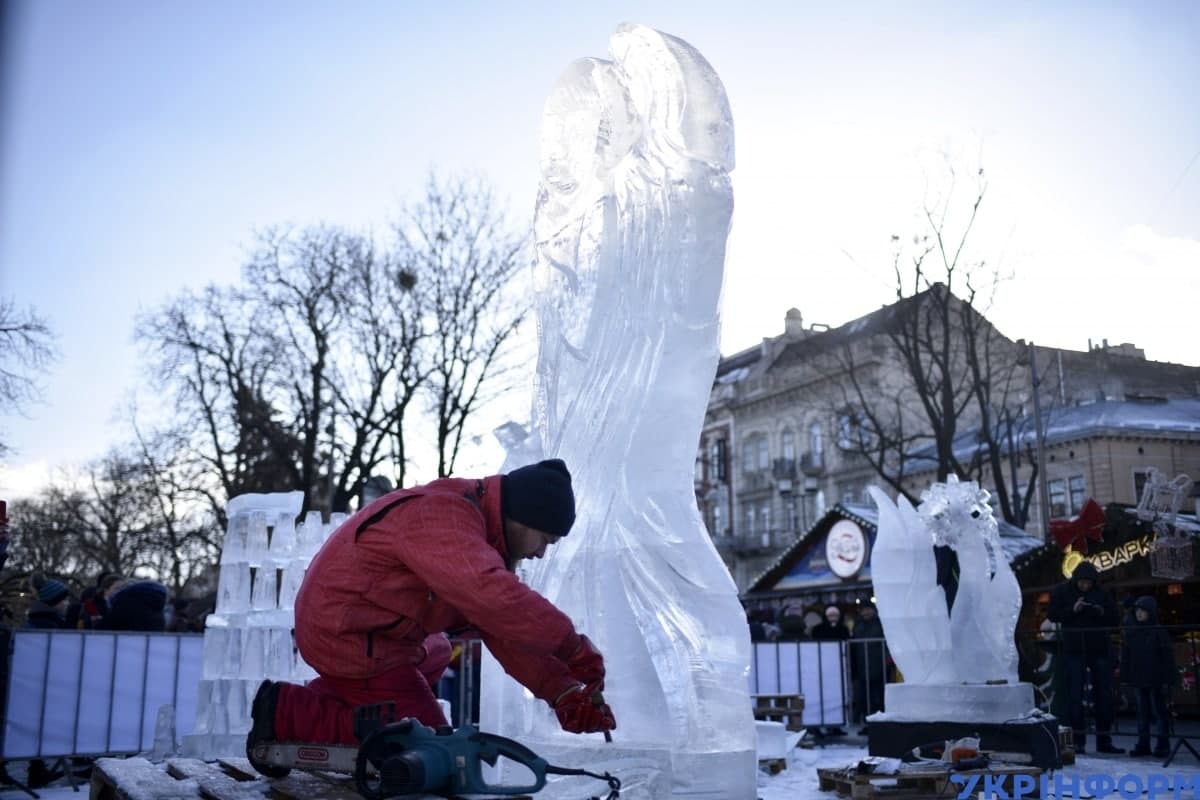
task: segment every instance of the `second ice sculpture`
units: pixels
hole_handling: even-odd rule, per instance
[[[569,66],[545,103],[541,160],[542,176],[535,221],[539,354],[535,381],[534,432],[525,442],[505,429],[510,468],[538,457],[563,457],[572,469],[577,496],[577,523],[546,559],[524,568],[525,579],[570,616],[604,651],[608,667],[606,694],[619,723],[613,741],[561,733],[551,711],[490,668],[485,695],[502,697],[484,704],[484,726],[524,742],[554,763],[592,764],[621,773],[623,797],[754,798],[756,783],[755,731],[748,694],[749,637],[735,585],[712,544],[696,506],[692,481],[695,452],[719,355],[719,308],[725,249],[732,210],[733,127],[725,92],[715,71],[689,43],[644,27],[622,24],[610,40],[613,61],[585,58]],[[562,787],[563,796],[578,796],[577,783]]]
[[[902,496],[897,506],[877,487],[868,488],[879,510],[879,527],[871,559],[874,590],[891,655],[904,676],[904,683],[886,686],[886,718],[951,721],[1002,722],[1030,712],[1034,707],[1032,684],[1018,683],[1015,628],[1021,605],[1021,590],[1000,544],[998,526],[987,500],[989,494],[974,482],[960,482],[952,475],[947,483],[937,483],[924,493],[917,510]],[[955,551],[959,566],[958,587],[950,611],[945,592],[938,582],[933,545],[949,546]]]

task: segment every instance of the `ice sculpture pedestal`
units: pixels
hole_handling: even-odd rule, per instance
[[[1035,709],[1032,684],[1027,683],[1010,684],[889,684],[885,691],[885,711],[868,717],[868,750],[871,755],[903,758],[915,748],[946,740],[978,736],[981,750],[1012,754],[1008,760],[1028,762],[1043,769],[1056,769],[1062,766],[1058,746],[1058,719]]]
[[[885,686],[885,704],[887,720],[917,722],[933,720],[970,723],[1002,723],[1026,715],[1036,707],[1032,683],[1002,684],[928,684],[896,683]]]
[[[551,764],[562,767],[583,769],[600,774],[607,772],[621,779],[621,797],[671,798],[671,755],[670,750],[622,746],[619,742],[607,743],[597,734],[598,744],[596,748],[584,749],[573,743],[521,740],[523,744]],[[551,797],[582,797],[594,795],[603,796],[607,793],[607,784],[585,777],[548,775],[546,791]],[[503,775],[504,782],[519,783],[529,776],[524,767],[512,766],[512,773]]]

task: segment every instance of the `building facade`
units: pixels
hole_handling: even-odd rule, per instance
[[[919,294],[835,328],[804,325],[800,312],[793,308],[785,313],[783,333],[721,360],[713,386],[696,463],[695,486],[698,503],[716,547],[743,591],[833,505],[868,506],[867,485],[885,485],[870,460],[855,443],[858,410],[846,388],[848,368],[867,392],[884,398],[899,397],[907,375],[893,334],[909,305],[924,301]],[[1045,529],[1040,501],[1030,487],[1036,461],[1035,386],[1040,405],[1049,518],[1073,515],[1086,496],[1107,502],[1135,503],[1147,467],[1200,477],[1200,367],[1150,362],[1131,344],[1090,346],[1086,352],[1037,347],[1004,336],[977,314],[970,324],[987,335],[990,349],[1011,359],[1005,391],[1011,392],[1012,442],[1002,467],[1007,484],[1028,507],[1024,530],[1039,535]],[[921,454],[928,443],[915,436],[908,459],[897,474],[903,487],[915,496],[938,476]],[[967,409],[960,420],[954,447],[970,458],[970,433],[981,421]],[[902,409],[913,429],[920,430],[919,410]],[[990,471],[982,466],[979,480],[990,490]]]

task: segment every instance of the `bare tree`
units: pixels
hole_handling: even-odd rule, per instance
[[[150,353],[159,385],[177,398],[178,423],[206,466],[209,503],[219,520],[227,498],[248,491],[303,490],[311,508],[345,510],[371,476],[382,475],[402,485],[410,461],[415,398],[425,397],[436,415],[440,472],[451,470],[469,417],[496,391],[506,342],[520,320],[520,310],[505,317],[508,283],[518,265],[523,238],[512,234],[483,186],[455,180],[443,185],[431,179],[423,200],[405,209],[394,249],[379,248],[370,236],[326,226],[268,230],[260,235],[237,288],[209,287],[201,296],[183,295],[139,321],[137,334]]]
[[[926,202],[921,213],[925,230],[906,242],[893,235],[896,302],[877,317],[877,328],[850,339],[829,366],[841,389],[839,443],[845,451],[863,459],[890,487],[914,500],[904,481],[915,470],[933,466],[940,482],[951,475],[974,480],[991,479],[1004,520],[1023,526],[1037,477],[1036,469],[1023,498],[1014,498],[1008,487],[1016,468],[1005,470],[1005,459],[1020,459],[1014,427],[1019,424],[1028,374],[1020,362],[1020,347],[997,331],[983,314],[1004,276],[984,261],[969,261],[964,254],[987,189],[982,168],[976,172],[975,192],[956,223],[951,221],[955,200],[955,171],[949,167],[950,187],[939,202]]]
[[[422,202],[405,210],[395,229],[399,240],[398,257],[424,279],[421,295],[431,339],[427,391],[430,409],[436,420],[439,477],[452,474],[469,420],[479,407],[506,388],[504,356],[529,308],[524,301],[512,295],[513,277],[527,262],[527,235],[515,233],[489,191],[480,183],[456,178],[442,182],[430,175]]]
[[[40,398],[39,373],[54,359],[53,335],[48,323],[32,309],[20,310],[13,299],[0,298],[0,407],[7,413],[22,413],[30,403]],[[10,449],[0,438],[0,458]]]
[[[190,582],[217,561],[221,549],[223,528],[211,512],[211,505],[196,487],[204,485],[197,463],[188,456],[190,450],[186,437],[177,431],[162,431],[147,435],[140,430],[135,419],[133,426],[136,438],[133,447],[141,465],[146,494],[151,505],[147,510],[150,517],[150,525],[145,537],[146,560],[160,580],[179,597]]]

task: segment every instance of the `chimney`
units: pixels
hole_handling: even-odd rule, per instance
[[[785,314],[784,323],[784,335],[790,339],[801,338],[804,334],[801,311],[793,307],[788,310]]]

